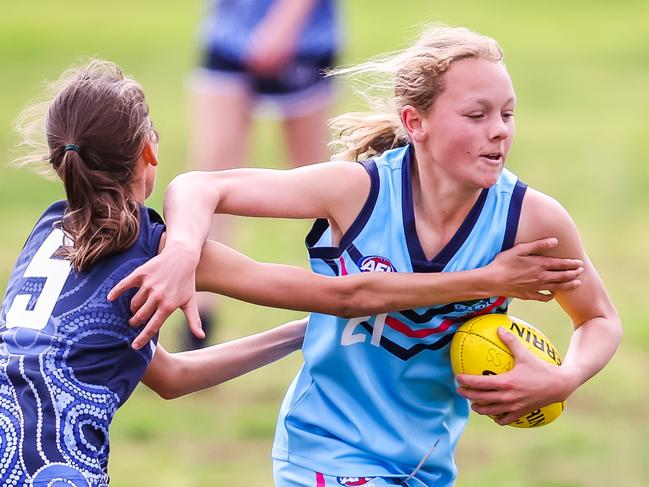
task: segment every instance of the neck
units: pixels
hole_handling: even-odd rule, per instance
[[[421,150],[422,157],[418,156],[411,161],[411,173],[413,204],[416,215],[426,221],[428,226],[441,229],[458,226],[464,219],[481,194],[481,188],[468,187],[452,179],[431,160],[426,159]]]
[[[136,202],[143,205],[146,198],[145,192],[146,194],[145,186],[143,181],[135,181],[131,188],[131,194]]]

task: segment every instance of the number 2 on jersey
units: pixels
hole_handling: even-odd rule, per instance
[[[357,343],[362,343],[366,341],[367,335],[363,333],[354,333],[355,329],[360,326],[363,322],[371,320],[371,316],[362,317],[351,319],[344,328],[341,338],[341,345],[348,346]],[[379,346],[385,323],[387,312],[376,316],[374,323],[371,340],[370,344],[377,347]]]

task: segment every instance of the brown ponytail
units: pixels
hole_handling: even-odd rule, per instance
[[[83,69],[66,73],[56,85],[63,86],[48,106],[45,123],[48,154],[37,158],[48,161],[64,184],[67,200],[67,208],[60,226],[74,244],[63,252],[77,271],[86,269],[102,257],[125,250],[136,241],[139,231],[139,204],[132,195],[131,188],[134,182],[137,161],[146,143],[156,136],[149,118],[148,107],[141,87],[134,81],[125,77],[117,65],[104,61],[93,61]],[[37,159],[33,157],[23,158],[23,162]]]

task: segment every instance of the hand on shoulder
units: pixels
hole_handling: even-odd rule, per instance
[[[562,205],[555,199],[548,195],[528,187],[524,197],[516,239],[516,243],[527,242],[549,237],[558,238],[558,245],[554,247],[549,247],[539,252],[540,254],[555,257],[578,259],[585,259],[585,254],[579,233],[573,219]]]

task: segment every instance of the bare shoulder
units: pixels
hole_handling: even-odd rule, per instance
[[[516,243],[526,242],[542,238],[554,237],[559,239],[559,244],[556,248],[549,251],[547,255],[576,258],[582,255],[583,251],[580,237],[576,225],[566,209],[555,199],[533,188],[528,188],[523,201],[517,235]]]
[[[343,161],[330,161],[322,163],[304,167],[304,169],[312,171],[325,176],[328,183],[338,187],[357,188],[367,187],[369,191],[370,181],[369,175],[363,165],[355,162]]]
[[[329,212],[328,216],[333,226],[339,228],[343,233],[349,228],[363,207],[370,193],[371,183],[370,176],[362,164],[345,161],[332,161],[318,165],[322,167],[313,169],[322,171],[319,181],[322,186],[317,190],[327,192],[329,203]]]

